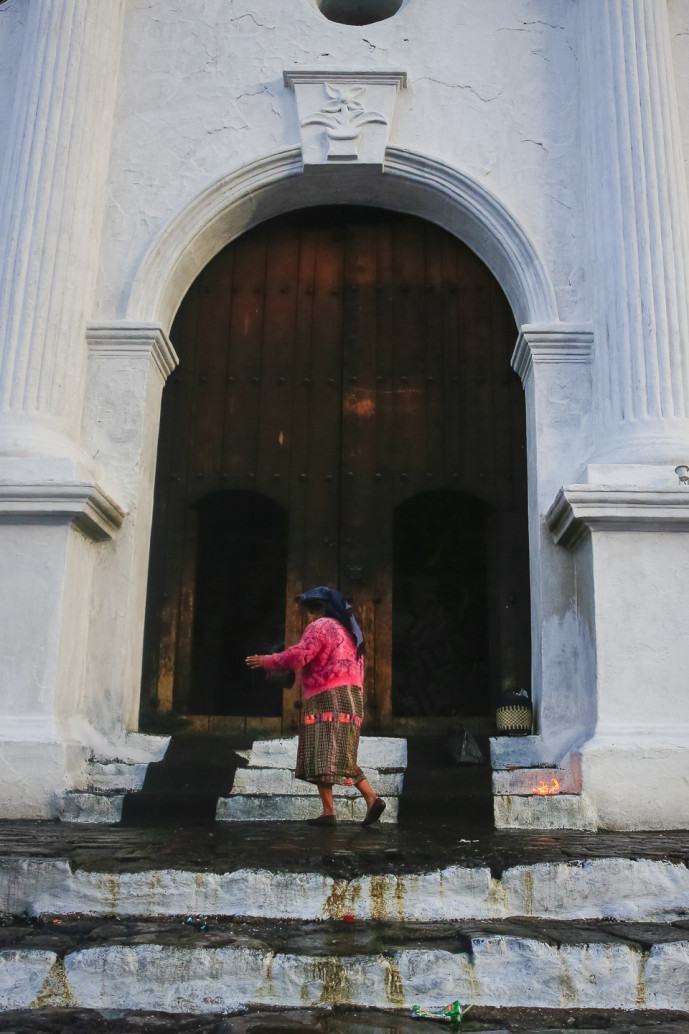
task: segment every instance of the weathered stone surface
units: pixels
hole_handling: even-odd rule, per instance
[[[0,954],[0,1010],[27,1008],[35,1002],[57,957],[54,952],[35,950],[2,950]]]
[[[689,899],[689,871],[684,865],[644,860],[598,859],[583,863],[547,863],[509,868],[498,881],[486,867],[453,866],[425,873],[387,873],[335,879],[320,872],[273,872],[255,868],[239,869],[226,873],[160,869],[119,872],[72,870],[64,859],[0,858],[0,906],[6,914],[68,914],[145,916],[150,915],[213,915],[316,919],[351,914],[358,918],[418,921],[525,916],[559,919],[611,918],[628,921],[672,921],[686,916]],[[330,830],[317,831],[327,847]]]
[[[317,795],[303,796],[254,796],[239,795],[228,798],[219,798],[215,817],[219,821],[223,822],[234,821],[303,821],[308,818],[314,818],[321,814],[321,805]],[[358,795],[354,798],[336,796],[334,802],[335,815],[338,821],[360,823],[365,817],[367,808],[364,799]],[[379,821],[385,823],[394,823],[397,818],[397,797],[386,799],[386,809]]]
[[[66,822],[95,823],[103,823],[112,824],[121,820],[124,794],[82,791],[68,791],[63,796],[60,807],[60,818]]]
[[[632,1009],[636,1004],[641,968],[641,955],[626,945],[603,944],[554,946],[535,940],[512,937],[490,937],[472,940],[476,978],[480,985],[481,1003],[516,1007],[538,1005],[542,1007],[602,1007]]]
[[[405,769],[407,764],[407,747],[405,739],[396,737],[373,737],[361,736],[359,745],[358,760],[361,768],[388,769]],[[249,760],[249,767],[273,768],[294,768],[296,761],[297,737],[258,741],[254,742]]]
[[[291,1007],[349,1003],[381,1008],[406,1009],[412,1004],[440,1007],[455,998],[481,1006],[563,1009],[596,1008],[633,1010],[648,1004],[651,1008],[684,1009],[687,1003],[687,943],[654,946],[644,971],[644,955],[628,945],[613,942],[556,946],[543,940],[491,934],[472,937],[470,953],[412,947],[387,953],[297,954],[241,945],[180,947],[156,942],[90,946],[66,953],[62,986],[74,1005],[102,1010],[154,1009],[169,1012],[209,1013],[235,1010],[249,1004]],[[56,956],[52,952],[24,950],[0,953],[0,966],[8,957],[12,990],[3,1008],[20,1008],[37,1003]]]
[[[581,760],[579,753],[570,753],[557,767],[543,768],[531,768],[497,769],[493,771],[492,780],[493,793],[497,795],[534,795],[538,787],[552,788],[557,783],[559,794],[580,794],[582,789]]]
[[[651,949],[645,969],[645,1004],[653,1008],[660,1009],[668,1008],[689,1010],[689,940],[686,941],[654,945]]]
[[[567,864],[548,863],[532,866],[515,866],[504,873],[502,881],[512,914],[517,914],[568,919],[589,917],[636,921],[669,921],[685,916],[689,907],[689,869],[683,864],[659,861],[621,859],[615,858]]]
[[[296,779],[294,770],[290,769],[248,767],[237,770],[232,789],[232,796],[240,794],[318,796],[316,785]],[[369,782],[382,797],[398,796],[402,793],[403,773],[381,773],[374,769],[368,769],[366,774]],[[336,785],[332,788],[335,797],[358,797],[359,793],[355,786]]]
[[[598,823],[594,810],[584,796],[569,795],[539,796],[500,795],[494,797],[494,814],[496,827],[511,829],[569,829],[596,830]]]
[[[107,762],[90,762],[87,771],[87,790],[139,790],[143,783],[148,765],[141,763],[128,763],[119,761]]]

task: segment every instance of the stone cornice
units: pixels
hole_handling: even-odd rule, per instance
[[[374,70],[364,71],[326,70],[321,69],[311,70],[292,69],[283,71],[283,78],[285,86],[292,88],[297,84],[309,84],[336,83],[391,86],[406,88],[407,84],[407,73],[400,71],[378,71]]]
[[[72,522],[88,537],[96,541],[112,538],[124,520],[125,512],[100,486],[93,482],[76,480],[70,481],[29,480],[15,481],[8,479],[0,479],[0,523],[9,523],[18,519],[65,523]]]
[[[590,324],[551,323],[553,324],[526,324],[522,326],[511,360],[511,365],[524,383],[536,363],[550,363],[554,364],[571,363],[590,363],[593,349],[593,331]]]
[[[154,322],[139,322],[123,320],[92,322],[87,324],[86,334],[89,351],[100,356],[149,355],[165,381],[178,364],[178,357],[162,325]]]
[[[610,530],[615,531],[689,531],[689,488],[665,489],[637,489],[627,486],[594,485],[580,484],[564,486],[558,493],[546,516],[546,523],[555,542],[568,547],[574,546],[584,538],[588,531]]]

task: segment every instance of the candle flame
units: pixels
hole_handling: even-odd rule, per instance
[[[533,788],[533,792],[540,795],[550,795],[558,793],[560,786],[559,782],[556,778],[552,778],[551,786],[542,781],[539,786]]]

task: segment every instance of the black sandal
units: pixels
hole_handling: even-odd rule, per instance
[[[336,819],[334,815],[321,815],[316,818],[311,818],[306,820],[307,824],[315,826],[336,826]]]
[[[386,808],[386,802],[378,796],[368,810],[365,818],[362,823],[363,826],[367,826],[372,824],[378,820]]]

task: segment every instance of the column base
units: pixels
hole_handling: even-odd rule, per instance
[[[689,829],[689,725],[651,726],[620,725],[602,727],[582,750],[582,772],[584,786],[598,816],[598,828],[613,830],[656,830]]]
[[[59,740],[0,740],[0,784],[3,790],[0,800],[0,819],[52,819],[57,817],[59,804],[66,781],[66,753],[64,743]]]

